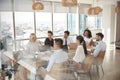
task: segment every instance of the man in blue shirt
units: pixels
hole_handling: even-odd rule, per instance
[[[96,57],[98,56],[101,51],[106,51],[106,46],[105,42],[102,41],[102,40],[104,37],[105,36],[101,33],[97,33],[96,36],[96,41],[98,41],[98,44],[97,44],[93,53],[93,56]]]

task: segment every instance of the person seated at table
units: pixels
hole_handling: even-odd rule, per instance
[[[89,47],[93,45],[92,34],[90,30],[88,29],[86,29],[83,34],[85,42],[86,42],[86,46]]]
[[[49,73],[51,69],[53,65],[53,64],[57,63],[61,63],[68,60],[68,54],[62,50],[62,45],[63,47],[62,43],[63,45],[63,40],[59,38],[58,38],[54,40],[56,41],[55,42],[54,46],[55,52],[54,51],[53,56],[52,54],[49,60],[49,63],[46,69]]]
[[[58,64],[58,65],[68,60],[68,55],[65,51],[64,52],[62,48],[63,44],[63,40],[59,38],[56,38],[55,40],[54,47],[55,51],[54,52],[50,57],[49,62],[47,68],[42,71],[50,74],[51,74],[52,70],[53,70],[53,66]],[[39,74],[44,74],[42,73],[41,73]],[[59,76],[59,75],[58,74],[58,76]]]
[[[64,32],[63,45],[63,50],[67,52],[68,52],[68,46],[71,44],[69,43],[73,43],[73,40],[69,37],[70,33],[69,31],[64,31]]]
[[[52,31],[48,31],[48,36],[45,40],[44,44],[49,47],[53,47],[54,44],[53,33]]]
[[[104,36],[102,33],[97,33],[96,36],[96,41],[98,41],[98,42],[93,52],[93,56],[96,57],[99,55],[100,51],[106,51],[106,45],[104,41],[101,40],[105,37]]]
[[[35,33],[31,33],[30,36],[29,41],[26,46],[26,50],[28,54],[34,54],[35,52],[39,52],[41,43],[40,41],[37,41],[37,37],[36,37]]]
[[[87,55],[86,42],[85,44],[84,38],[80,35],[76,37],[76,42],[78,46],[77,47],[75,55],[73,58],[74,61],[78,63],[82,63],[85,58],[85,55]]]

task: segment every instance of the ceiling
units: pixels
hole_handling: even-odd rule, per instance
[[[120,1],[120,0],[94,0],[94,3],[101,4],[116,4],[117,1]],[[91,4],[93,3],[93,0],[78,0],[78,3]],[[61,2],[63,0],[40,0],[43,1],[50,1]]]

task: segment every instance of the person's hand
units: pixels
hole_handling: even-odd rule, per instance
[[[40,74],[43,78],[47,75],[45,74],[48,74],[47,70],[42,67],[40,69]]]

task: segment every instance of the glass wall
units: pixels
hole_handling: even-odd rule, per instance
[[[86,20],[87,20],[86,25],[86,27],[92,30],[95,29],[100,29],[101,27],[101,23],[102,25],[101,21],[102,23],[101,18],[103,17],[99,16],[88,16]]]
[[[84,31],[86,28],[86,17],[88,17],[84,14],[80,14],[80,34],[83,35]]]
[[[78,28],[77,21],[77,14],[73,13],[68,13],[68,30],[69,30],[71,34],[77,34],[77,29],[78,31],[77,26]]]
[[[34,33],[34,17],[33,12],[15,12],[15,31],[16,39],[25,39],[30,37],[28,36],[32,33]]]
[[[58,2],[40,1],[44,4],[44,10],[37,11],[33,11],[31,6],[33,2],[34,1],[28,0],[19,0],[15,1],[15,0],[13,2],[16,2],[14,3],[11,2],[13,1],[11,0],[0,0],[0,9],[1,33],[3,36],[8,35],[12,36],[14,40],[28,40],[29,38],[30,33],[36,33],[37,37],[42,40],[47,36],[47,31],[49,30],[53,31],[54,35],[53,35],[54,37],[59,36],[63,37],[64,32],[65,30],[69,30],[72,36],[73,34],[78,36],[78,33],[83,34],[83,32],[85,28],[94,29],[100,29],[101,27],[102,17],[100,16],[86,16],[85,12],[84,11],[90,6],[86,6],[82,5],[79,7],[78,6],[74,7],[71,8],[62,6],[62,4]],[[12,8],[12,4],[13,4],[14,4],[14,8]],[[12,21],[15,20],[15,23]],[[3,6],[6,5],[6,7]],[[79,15],[80,17],[77,16]],[[80,12],[77,12],[78,11]]]
[[[13,17],[12,12],[0,12],[0,19],[1,23],[0,21],[1,25],[0,24],[1,28],[1,33],[2,37],[10,36],[13,37],[13,31],[14,33],[13,28]]]
[[[55,36],[63,35],[65,30],[67,30],[67,14],[65,13],[54,13],[53,16],[53,32]]]
[[[48,30],[52,30],[52,14],[48,12],[49,13],[45,12],[36,12],[36,33],[37,37],[46,37],[47,36],[47,32]]]

